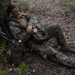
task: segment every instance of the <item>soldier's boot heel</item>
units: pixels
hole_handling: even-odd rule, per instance
[[[75,68],[75,59],[72,59],[68,57],[61,52],[58,52],[60,53],[56,54],[57,59],[64,65],[66,66]]]

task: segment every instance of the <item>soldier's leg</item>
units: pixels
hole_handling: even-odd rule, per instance
[[[55,37],[57,41],[58,45],[64,46],[66,43],[66,41],[63,34],[60,26],[58,25],[51,25],[53,26],[48,26],[45,28],[47,33],[48,33],[49,37],[48,39],[49,39],[53,37]]]
[[[63,34],[60,26],[58,25],[51,25],[53,26],[49,26],[46,28],[46,32],[47,32],[49,36],[48,40],[49,39],[53,37],[55,37],[59,46],[60,46],[60,50],[62,51],[75,53],[75,50],[73,49],[67,44]]]
[[[57,41],[58,45],[60,45],[64,46],[66,43],[66,41],[63,34],[60,26],[58,25],[53,25],[51,26],[47,26],[46,31],[48,33],[49,37],[49,39],[53,37],[55,37]]]
[[[73,60],[68,57],[61,52],[60,52],[56,50],[52,47],[51,47],[46,43],[41,44],[37,44],[32,41],[28,43],[28,44],[32,51],[34,51],[39,54],[43,57],[44,55],[45,59],[47,57],[53,60],[61,63],[67,66],[71,67],[75,67],[75,60]]]

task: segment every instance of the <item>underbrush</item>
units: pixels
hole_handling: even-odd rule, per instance
[[[61,10],[64,12],[69,12],[74,13],[75,11],[75,0],[56,0],[59,5]]]

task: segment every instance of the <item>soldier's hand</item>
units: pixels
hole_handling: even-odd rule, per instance
[[[32,32],[37,33],[38,31],[38,29],[36,28],[32,30],[34,31]]]
[[[26,30],[28,32],[26,33],[31,33],[32,31],[32,26],[28,26]]]

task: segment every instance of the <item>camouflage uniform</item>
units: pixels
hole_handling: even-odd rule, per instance
[[[19,24],[21,23],[17,23],[16,21],[11,20],[9,24],[10,29],[12,34],[17,41],[20,40],[21,40],[21,41],[26,43],[30,49],[42,55],[42,56],[45,55],[48,57],[52,58],[50,59],[56,58],[58,61],[67,66],[71,67],[75,67],[75,61],[73,60],[72,60],[61,52],[58,51],[48,45],[46,41],[54,37],[56,38],[58,45],[63,46],[64,46],[66,42],[61,30],[60,26],[58,25],[54,25],[50,26],[52,25],[47,25],[45,28],[46,33],[47,31],[48,36],[47,40],[43,42],[40,44],[41,43],[37,44],[34,40],[32,36],[31,38],[31,35],[26,34],[26,27],[29,25],[33,25],[34,22],[35,27],[38,29],[42,28],[41,27],[37,20],[34,18],[27,15],[24,15],[25,19],[27,19],[28,23],[25,27],[24,29],[24,26],[25,25],[20,24],[23,26],[23,27],[21,27],[17,24]],[[57,61],[55,59],[53,60]],[[17,20],[18,22],[18,19]]]

